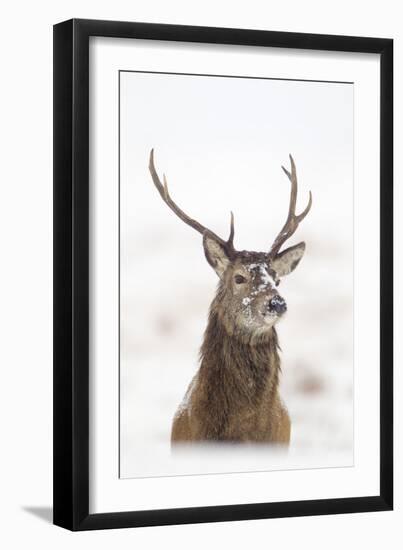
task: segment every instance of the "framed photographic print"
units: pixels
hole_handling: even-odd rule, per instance
[[[68,529],[79,530],[388,510],[393,507],[392,376],[393,314],[392,39],[384,39],[73,19],[54,26],[54,523]]]

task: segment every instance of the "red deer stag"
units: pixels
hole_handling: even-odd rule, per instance
[[[301,242],[280,252],[281,247],[294,233],[311,208],[313,196],[309,192],[309,203],[300,215],[295,214],[297,195],[297,177],[295,163],[290,154],[291,172],[282,167],[291,182],[290,202],[287,220],[276,238],[269,252],[236,251],[234,247],[234,219],[231,211],[230,235],[226,241],[190,217],[176,205],[170,196],[165,176],[161,182],[154,165],[154,154],[151,150],[149,168],[154,183],[163,200],[180,219],[201,234],[206,258],[219,277],[218,289],[210,308],[208,322],[200,352],[201,363],[173,420],[171,443],[206,441],[289,443],[291,424],[289,416],[279,394],[279,383],[280,363],[278,339],[275,324],[287,310],[286,302],[277,289],[281,278],[294,270],[299,263],[305,251],[305,243]]]

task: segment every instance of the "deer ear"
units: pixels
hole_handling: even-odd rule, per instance
[[[289,274],[296,268],[303,256],[305,251],[305,242],[301,242],[294,246],[288,248],[276,256],[271,265],[273,269],[276,273],[278,277],[282,277]]]
[[[205,255],[208,262],[213,268],[216,272],[221,279],[223,275],[230,262],[230,260],[223,246],[215,239],[206,231],[203,236],[203,243]]]

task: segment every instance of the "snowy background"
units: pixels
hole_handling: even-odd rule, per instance
[[[120,76],[121,261],[120,448],[120,477],[137,477],[260,470],[351,466],[353,460],[353,84],[266,80],[180,75],[125,73]],[[306,240],[307,250],[297,270],[282,282],[281,291],[288,304],[288,315],[278,326],[282,357],[282,374],[280,390],[292,420],[291,449],[286,455],[263,447],[197,446],[193,449],[171,453],[169,440],[172,418],[198,365],[198,353],[206,323],[207,313],[218,279],[204,258],[201,236],[182,222],[165,206],[153,185],[147,168],[150,148],[154,147],[157,171],[166,174],[172,196],[185,211],[224,238],[228,235],[230,209],[235,213],[235,248],[268,251],[287,214],[290,185],[280,166],[289,166],[288,152],[294,155],[299,177],[299,211],[304,208],[311,189],[313,197],[312,210],[288,244]]]

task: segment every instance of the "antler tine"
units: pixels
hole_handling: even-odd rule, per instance
[[[234,215],[232,211],[230,213],[230,234],[227,242],[229,246],[231,246],[233,249],[234,231]]]
[[[149,168],[154,184],[163,200],[172,211],[184,222],[203,235],[206,231],[223,246],[224,246],[229,253],[236,251],[233,246],[234,230],[234,219],[232,211],[231,216],[230,235],[228,241],[225,241],[213,232],[189,216],[174,202],[169,193],[168,186],[165,174],[163,176],[163,184],[161,181],[155,168],[154,159],[154,149],[151,149],[149,163]]]
[[[303,212],[298,215],[296,213],[295,214],[298,188],[296,168],[294,160],[290,153],[289,157],[291,164],[291,172],[282,166],[283,170],[291,182],[291,187],[289,209],[287,218],[285,223],[279,234],[277,236],[272,246],[269,254],[273,256],[277,255],[281,247],[284,243],[287,240],[294,234],[299,224],[306,216],[310,210],[312,205],[312,195],[310,190],[309,195],[309,200],[307,205]]]
[[[291,163],[291,173],[283,166],[281,167],[289,179],[291,183],[291,187],[290,200],[288,217],[295,213],[297,194],[298,189],[297,182],[296,167],[292,156],[289,155]]]

